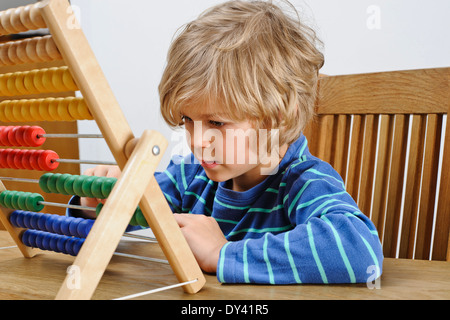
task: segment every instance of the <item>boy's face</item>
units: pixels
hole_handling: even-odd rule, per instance
[[[187,140],[191,150],[196,158],[201,164],[210,179],[217,182],[232,181],[232,189],[236,191],[244,191],[256,185],[266,178],[268,174],[272,174],[279,163],[280,159],[277,151],[276,159],[267,155],[266,140],[271,139],[274,148],[274,140],[269,135],[266,130],[256,130],[248,119],[241,122],[232,121],[220,112],[220,108],[210,104],[207,106],[196,106],[187,108],[183,111]],[[275,148],[278,147],[278,141],[275,141]]]

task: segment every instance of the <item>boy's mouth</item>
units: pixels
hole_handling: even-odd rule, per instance
[[[217,166],[218,164],[217,162],[213,161],[206,161],[202,160],[201,163],[202,167],[206,168],[211,169]]]

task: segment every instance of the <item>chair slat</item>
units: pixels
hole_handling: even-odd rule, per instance
[[[372,199],[373,183],[375,160],[375,152],[370,152],[376,150],[376,143],[378,128],[378,115],[366,115],[365,124],[362,163],[360,189],[365,191],[359,193],[358,204],[362,212],[369,216],[370,215]],[[371,220],[376,224],[378,222]]]
[[[439,160],[440,143],[442,124],[442,117],[435,114],[428,115],[426,133],[424,156],[422,179],[422,187],[420,195],[420,209],[418,215],[418,220],[416,241],[415,254],[415,258],[422,259],[429,259],[433,223],[433,215],[435,204],[437,181],[437,176]]]
[[[395,120],[392,147],[391,167],[390,170],[388,194],[386,213],[386,218],[383,243],[384,253],[386,257],[396,257],[397,245],[399,235],[400,219],[402,207],[403,186],[404,180],[406,161],[406,154],[408,142],[409,116],[401,115],[396,115]]]
[[[390,165],[393,128],[394,126],[394,117],[389,115],[381,115],[380,117],[379,132],[376,167],[374,181],[373,202],[371,216],[374,222],[376,221],[377,228],[380,238],[383,239],[385,224],[385,211],[387,198],[388,180]],[[375,150],[371,151],[375,153]]]
[[[365,116],[358,115],[354,115],[352,121],[352,131],[350,140],[349,151],[349,156],[347,173],[345,181],[347,190],[352,197],[357,201],[359,194],[359,190],[361,171],[361,165],[363,150],[364,129],[365,125]]]
[[[399,258],[412,258],[413,256],[416,227],[417,214],[419,203],[420,193],[421,171],[423,156],[423,150],[426,122],[426,117],[421,115],[412,115],[411,134],[411,140],[408,160],[408,164],[406,182],[407,187],[405,191],[405,198],[403,214],[401,237],[399,254]]]

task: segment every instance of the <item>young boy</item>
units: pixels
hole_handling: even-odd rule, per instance
[[[226,283],[261,283],[280,284],[303,283],[343,283],[366,282],[374,269],[381,273],[383,255],[377,232],[369,219],[361,213],[353,199],[346,191],[342,180],[332,167],[310,154],[306,139],[301,132],[313,114],[319,68],[323,65],[323,56],[316,48],[317,40],[313,31],[269,1],[230,1],[207,10],[197,19],[186,25],[173,42],[168,55],[168,62],[159,87],[162,116],[171,127],[185,126],[188,140],[192,153],[186,157],[174,157],[165,172],[154,174],[172,209],[176,213],[175,217],[201,268],[207,272],[216,273],[219,281]],[[98,167],[84,174],[118,176],[118,168]],[[95,199],[82,199],[82,205],[95,205]]]

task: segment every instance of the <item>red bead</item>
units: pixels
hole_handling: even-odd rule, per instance
[[[34,169],[31,165],[31,161],[30,159],[34,150],[27,150],[27,152],[25,152],[21,160],[22,162],[22,167],[29,170],[34,170]]]
[[[12,146],[19,146],[19,144],[16,140],[15,137],[15,133],[19,127],[20,126],[14,126],[9,130],[8,131],[8,137],[9,145]]]
[[[5,126],[0,137],[1,141],[3,146],[11,146],[12,144],[10,143],[9,136],[9,132],[15,127],[13,126]]]
[[[29,153],[29,150],[21,149],[20,149],[15,156],[14,162],[15,166],[19,169],[26,169],[23,164],[22,160],[25,154]]]
[[[7,160],[7,156],[8,152],[6,151],[9,149],[0,149],[0,164],[1,168],[8,168]]]
[[[19,126],[15,131],[15,139],[17,142],[19,146],[28,146],[24,138],[24,135],[25,131],[31,126]]]
[[[45,134],[45,130],[42,128],[38,126],[30,126],[32,127],[28,127],[24,134],[24,139],[28,146],[32,147],[36,147],[40,146],[45,142],[46,138],[44,137],[38,137],[41,135]]]
[[[59,163],[53,160],[59,159],[59,157],[57,153],[53,151],[49,150],[45,150],[41,155],[40,153],[38,161],[41,170],[46,171],[51,171],[57,168],[59,164]]]
[[[29,159],[30,166],[31,166],[33,170],[41,171],[41,168],[38,162],[38,160],[40,156],[45,150],[30,150],[28,151],[32,154],[31,155]]]
[[[21,150],[17,149],[8,149],[10,150],[7,154],[6,160],[8,167],[8,168],[17,169],[19,168],[16,165],[15,160],[16,154]]]

